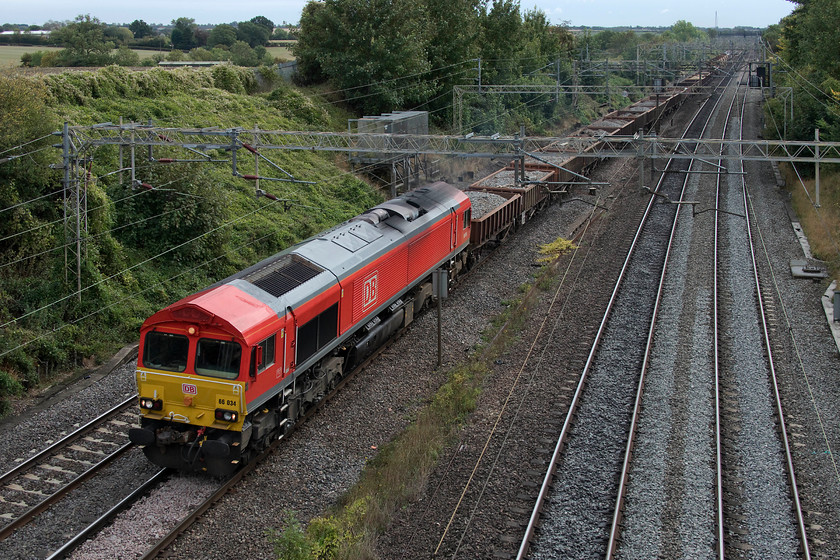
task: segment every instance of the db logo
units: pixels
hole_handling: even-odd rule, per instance
[[[376,302],[378,294],[378,273],[376,273],[363,282],[363,308],[366,309]]]
[[[184,394],[191,395],[197,395],[197,386],[190,384],[186,383],[182,384],[182,391]]]

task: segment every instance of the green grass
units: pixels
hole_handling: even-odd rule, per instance
[[[255,196],[253,183],[233,175],[229,153],[221,150],[207,154],[221,163],[182,163],[152,166],[143,152],[137,165],[137,179],[159,187],[158,191],[135,192],[128,183],[128,173],[112,173],[121,167],[116,147],[94,149],[87,189],[90,227],[82,285],[97,288],[85,291],[81,302],[65,298],[70,288],[64,285],[63,256],[59,250],[20,266],[20,270],[0,269],[0,323],[24,315],[29,309],[45,309],[0,332],[0,353],[10,350],[0,361],[0,414],[4,397],[40,387],[77,372],[84,360],[102,361],[115,349],[135,340],[140,323],[153,312],[244,267],[361,212],[383,200],[373,188],[341,168],[345,160],[333,154],[273,150],[266,155],[277,165],[308,184],[263,181],[260,187],[291,204],[275,204]],[[56,131],[64,120],[75,126],[108,122],[153,122],[157,126],[186,127],[252,128],[257,125],[264,130],[343,130],[349,114],[284,83],[269,70],[232,67],[133,70],[114,66],[101,69],[13,77],[27,99],[42,91],[45,106],[33,116],[39,122],[49,122]],[[18,177],[0,186],[0,193],[26,198],[60,190],[61,174],[55,171],[40,184],[26,182],[36,172],[22,168]],[[37,229],[41,224],[60,223],[57,205],[45,204],[28,214],[12,213],[12,217],[41,232],[54,247],[65,242],[61,228]],[[39,253],[33,235],[14,248],[0,246],[0,263]],[[243,153],[236,163],[238,173],[254,174],[255,159]],[[156,158],[185,158],[185,153],[159,146],[153,151]],[[261,161],[258,174],[276,177],[282,173]],[[13,111],[0,112],[0,122],[13,126]],[[194,237],[194,241],[171,253],[166,251]],[[125,271],[113,279],[97,283],[115,271]],[[42,153],[58,160],[60,150]],[[53,330],[76,319],[81,319],[70,327]],[[18,187],[31,189],[18,194],[10,190]]]
[[[26,53],[33,53],[39,51],[57,51],[62,49],[56,47],[34,46],[14,46],[0,45],[0,68],[4,68],[12,66],[20,66],[21,56]]]
[[[286,60],[292,60],[295,58],[291,51],[288,47],[282,46],[278,46],[276,47],[268,47],[267,50],[272,57],[281,59]]]

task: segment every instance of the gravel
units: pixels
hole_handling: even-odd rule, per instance
[[[503,169],[495,173],[476,182],[476,188],[489,187],[503,187],[509,189],[523,189],[527,187],[517,186],[516,181],[516,171],[513,169]],[[552,173],[541,170],[526,169],[524,176],[524,181],[545,181]],[[568,159],[567,155],[562,159]]]
[[[543,508],[538,536],[530,551],[530,557],[536,560],[576,557],[583,558],[602,557],[606,551],[608,533],[617,487],[616,475],[621,469],[633,401],[644,355],[647,327],[653,312],[658,283],[675,207],[664,204],[654,204],[645,226],[645,234],[640,237],[591,368],[570,435],[563,452],[562,464],[555,474],[550,496]],[[672,199],[679,194],[679,184],[665,191]]]
[[[471,203],[472,211],[472,219],[476,220],[480,219],[489,212],[500,206],[508,200],[500,195],[481,191],[466,191]]]
[[[172,527],[173,520],[183,519],[212,494],[218,487],[218,482],[212,479],[195,475],[175,475],[172,479],[140,500],[94,538],[84,543],[69,557],[73,560],[100,560],[111,557],[126,560],[142,557],[146,551],[168,534]],[[159,515],[163,511],[166,515]]]
[[[765,358],[763,335],[758,316],[758,301],[751,264],[750,248],[746,235],[746,222],[732,214],[745,212],[741,177],[729,175],[723,183],[722,206],[731,213],[722,217],[723,252],[721,270],[724,280],[722,291],[730,304],[723,310],[721,322],[721,337],[724,356],[722,363],[722,387],[727,394],[737,393],[737,423],[733,430],[731,414],[727,414],[724,428],[727,436],[725,462],[726,473],[743,481],[738,487],[741,491],[738,502],[725,506],[746,519],[740,523],[749,531],[746,535],[730,537],[729,547],[741,540],[748,545],[749,551],[742,557],[760,559],[787,559],[797,556],[797,540],[791,500],[788,490],[783,447],[775,431],[776,425],[770,366]],[[753,90],[752,97],[756,102],[760,97],[759,92]],[[724,484],[728,488],[736,485]]]
[[[603,129],[608,130],[620,128],[625,126],[628,124],[628,120],[617,119],[603,119],[592,122],[587,128],[594,129]]]

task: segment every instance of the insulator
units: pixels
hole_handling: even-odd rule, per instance
[[[247,150],[255,154],[257,154],[258,153],[256,149],[250,145],[246,143],[243,143],[242,146]]]

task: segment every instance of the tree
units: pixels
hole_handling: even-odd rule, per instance
[[[168,61],[174,61],[172,62],[182,61],[186,59],[186,57],[183,51],[176,49],[174,49],[168,53],[165,58]]]
[[[133,34],[135,39],[141,39],[145,37],[149,37],[155,35],[155,31],[151,27],[149,24],[142,20],[134,20],[128,27]]]
[[[412,0],[326,0],[322,2],[308,2],[301,16],[299,39],[293,50],[299,58],[299,79],[304,82],[314,81],[327,76],[337,87],[348,90],[347,100],[366,113],[378,113],[394,110],[424,101],[435,88],[426,75],[430,67],[426,52],[429,45],[426,5]]]
[[[684,20],[678,20],[671,28],[671,32],[677,41],[686,42],[705,39],[706,35],[703,30]]]
[[[140,57],[138,53],[132,50],[126,45],[121,45],[113,56],[113,63],[122,66],[140,66]]]
[[[463,83],[465,79],[464,70],[468,71],[477,65],[474,61],[479,55],[478,39],[480,35],[479,17],[482,12],[482,0],[427,0],[427,12],[429,19],[427,27],[428,38],[427,55],[431,69],[441,69],[430,77],[435,80],[438,92],[450,91],[453,85]],[[430,104],[429,109],[433,110],[448,106],[451,102],[448,96],[444,96],[436,103]]]
[[[242,41],[236,41],[230,50],[231,54],[231,60],[234,65],[251,67],[259,65],[259,60],[253,49],[246,43]]]
[[[45,30],[53,31],[62,27],[65,25],[63,22],[59,22],[54,20],[49,20],[41,27]]]
[[[330,28],[334,19],[332,12],[323,2],[309,1],[302,10],[300,32],[298,42],[290,48],[298,61],[296,79],[301,85],[319,83],[329,79],[329,76],[319,61],[330,52],[326,46]]]
[[[767,27],[763,35],[764,40],[766,41],[773,52],[779,52],[781,48],[782,28],[780,24],[775,24]]]
[[[825,75],[840,77],[840,30],[837,25],[840,14],[840,5],[833,0],[796,1],[797,6],[791,15],[782,20],[783,29],[782,36],[787,46],[786,58],[792,63],[800,65],[808,65],[820,71]]]
[[[522,74],[520,54],[523,48],[522,19],[518,0],[493,0],[492,6],[489,12],[485,12],[480,19],[482,35],[481,40],[481,58],[487,62],[483,67],[483,81],[497,83],[511,83]]]
[[[250,20],[250,22],[263,27],[268,30],[269,34],[271,34],[275,26],[275,24],[269,19],[263,16],[256,16]]]
[[[240,22],[237,27],[237,38],[252,47],[259,45],[266,45],[270,37],[271,30],[250,20],[249,22]]]
[[[105,35],[105,27],[97,18],[93,18],[89,15],[80,15],[75,18],[74,22],[52,32],[52,38],[60,44],[65,47],[60,56],[62,66],[96,66],[108,64],[110,52],[114,47],[113,43],[107,41]]]
[[[197,46],[206,46],[209,35],[209,31],[204,28],[196,28],[194,34],[195,40]]]
[[[134,37],[132,32],[128,27],[106,26],[104,30],[105,37],[109,40],[113,41],[117,44],[122,44],[124,45],[131,41]]]
[[[822,140],[840,141],[840,112],[836,108],[840,90],[840,33],[836,23],[840,14],[840,5],[834,0],[795,0],[796,8],[775,27],[769,28],[764,36],[775,48],[784,62],[773,67],[792,67],[794,71],[774,72],[773,79],[778,86],[792,86],[792,98],[796,100],[795,116],[787,125],[787,139],[809,140],[813,138],[814,128],[820,128]],[[781,123],[786,119],[782,103],[775,99],[768,102],[766,109],[774,117],[769,121]]]
[[[173,48],[187,51],[198,46],[195,34],[197,27],[195,20],[191,18],[182,17],[172,21],[174,26],[170,37]]]
[[[272,34],[271,37],[272,40],[287,40],[296,38],[290,30],[286,28],[282,27],[277,27]]]
[[[232,25],[226,24],[221,24],[214,27],[210,32],[208,37],[207,44],[211,48],[219,45],[232,46],[237,40],[237,30]]]

